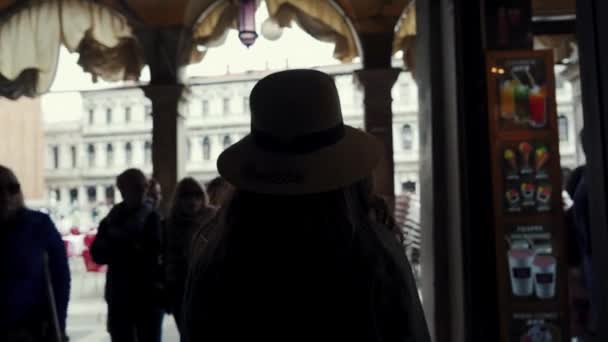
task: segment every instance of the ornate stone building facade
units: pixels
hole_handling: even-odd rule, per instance
[[[116,175],[128,167],[138,167],[148,174],[152,173],[151,150],[151,105],[140,89],[136,87],[82,92],[83,107],[80,121],[54,124],[46,127],[46,179],[51,207],[94,208],[103,203],[110,204],[120,200],[120,195],[114,185]],[[248,133],[250,118],[248,96],[255,82],[269,73],[256,71],[242,74],[230,74],[218,77],[192,78],[183,101],[182,114],[185,118],[186,150],[185,173],[205,183],[217,175],[216,160],[222,151]],[[393,129],[395,172],[395,194],[407,191],[417,194],[420,190],[418,186],[418,103],[417,88],[409,73],[402,71],[392,91],[393,101]],[[353,76],[353,71],[361,67],[357,63],[318,68],[334,77],[338,89],[346,124],[363,129],[363,95]],[[570,82],[559,82],[558,97],[560,122],[562,141],[561,147],[564,166],[573,167],[577,164],[575,123]]]

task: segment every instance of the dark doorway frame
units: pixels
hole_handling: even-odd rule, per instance
[[[579,48],[579,58],[581,78],[581,88],[584,112],[585,134],[588,140],[586,177],[589,185],[589,208],[592,248],[593,252],[592,261],[595,277],[593,286],[597,288],[599,296],[597,334],[596,341],[608,341],[608,183],[606,179],[608,172],[608,66],[606,62],[608,58],[608,21],[604,18],[608,10],[608,3],[604,0],[577,0],[577,37]]]
[[[435,342],[455,342],[498,341],[498,314],[493,243],[490,158],[485,89],[485,67],[483,21],[484,10],[481,1],[442,0],[438,1],[416,1],[417,20],[416,71],[419,93],[419,103],[421,179],[420,191],[421,195],[423,297],[426,314]]]

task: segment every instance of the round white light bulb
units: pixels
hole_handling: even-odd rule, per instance
[[[262,24],[261,29],[262,36],[268,40],[273,41],[277,40],[278,39],[282,36],[283,30],[275,20],[271,18],[267,18]]]

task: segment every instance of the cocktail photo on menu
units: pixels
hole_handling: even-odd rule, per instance
[[[543,58],[528,58],[526,59],[506,59],[498,61],[497,66],[493,67],[492,72],[497,75],[497,88],[499,117],[503,128],[545,128],[547,125],[548,111],[548,107],[547,103],[548,99],[546,79],[546,66]]]

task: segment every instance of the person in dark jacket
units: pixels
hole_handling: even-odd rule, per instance
[[[214,217],[216,210],[209,205],[208,198],[202,186],[194,178],[185,178],[179,182],[174,193],[171,211],[167,223],[167,235],[166,276],[167,286],[172,305],[171,310],[174,316],[179,330],[182,326],[182,304],[188,267],[188,255],[194,234],[204,227]]]
[[[373,136],[343,124],[337,90],[331,77],[316,70],[290,70],[270,75],[259,81],[251,93],[251,134],[225,150],[217,161],[218,171],[235,189],[230,201],[222,207],[208,240],[194,247],[198,252],[190,263],[184,306],[184,336],[188,342],[250,341],[282,341],[430,342],[430,337],[409,263],[395,233],[381,223],[380,212],[370,206],[369,197],[360,183],[371,175],[379,160],[380,145]]]
[[[6,342],[21,341],[57,341],[57,328],[64,339],[70,288],[70,274],[65,247],[60,235],[50,218],[45,214],[25,208],[20,185],[12,170],[0,165],[0,258],[2,278],[0,282],[0,341]],[[45,263],[51,276],[51,287],[47,282],[45,274]],[[55,303],[51,305],[51,297]],[[54,326],[56,321],[60,327]]]
[[[100,223],[97,236],[91,248],[91,254],[95,263],[108,265],[105,296],[108,306],[108,328],[113,342],[159,342],[161,338],[162,306],[158,298],[162,269],[159,262],[161,225],[159,216],[155,209],[145,202],[146,178],[139,169],[129,169],[117,177],[117,186],[124,200],[114,207]]]

